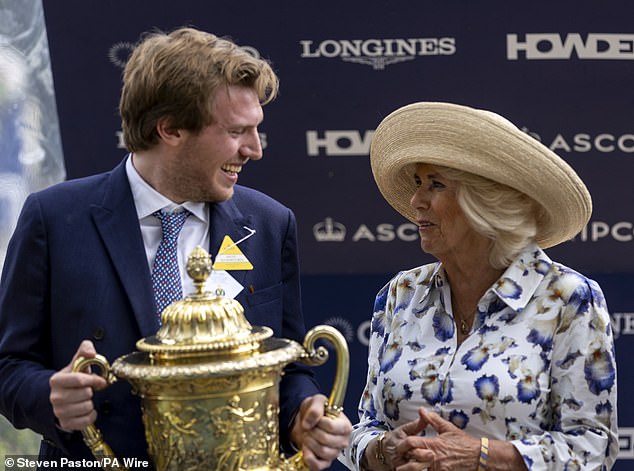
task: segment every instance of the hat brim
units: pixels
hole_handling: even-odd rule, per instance
[[[551,247],[574,237],[587,223],[592,212],[592,201],[586,186],[572,168],[554,152],[497,114],[456,104],[435,102],[419,102],[398,109],[387,116],[376,129],[371,146],[370,157],[372,171],[378,187],[387,202],[410,221],[415,221],[415,211],[409,202],[416,189],[414,175],[417,163],[423,163],[454,168],[478,175],[511,187],[529,196],[545,209],[546,216],[539,220],[536,241],[543,248]]]

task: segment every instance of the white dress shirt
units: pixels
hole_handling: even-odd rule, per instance
[[[178,238],[178,260],[184,296],[194,292],[194,285],[192,279],[187,275],[186,270],[187,259],[196,246],[201,245],[205,250],[209,250],[209,226],[210,220],[208,203],[198,202],[185,202],[181,204],[176,204],[155,190],[142,178],[134,167],[132,160],[132,153],[127,157],[126,172],[130,184],[142,235],[148,263],[151,272],[158,247],[162,238],[162,231],[160,221],[152,214],[161,209],[167,212],[179,211],[186,208],[191,214],[186,220]]]

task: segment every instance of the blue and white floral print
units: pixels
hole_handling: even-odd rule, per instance
[[[511,441],[521,454],[528,470],[609,470],[618,452],[615,355],[609,316],[602,292],[595,282],[560,264],[554,263],[537,245],[530,245],[509,267],[480,300],[470,335],[459,346],[450,304],[450,289],[441,264],[435,263],[399,273],[377,295],[371,327],[368,379],[359,407],[360,422],[354,426],[351,445],[339,458],[349,469],[359,469],[359,462],[369,441],[381,431],[390,430],[416,418],[419,406],[433,410],[473,436]],[[434,434],[429,428],[423,433]]]

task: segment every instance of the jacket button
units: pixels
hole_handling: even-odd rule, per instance
[[[93,330],[92,336],[94,340],[98,340],[98,341],[103,339],[105,334],[105,330],[103,327],[99,326]]]

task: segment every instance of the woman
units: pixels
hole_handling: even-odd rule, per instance
[[[419,227],[421,249],[439,261],[398,273],[377,295],[370,339],[368,377],[351,443],[340,458],[350,469],[396,470],[610,470],[618,452],[615,358],[609,316],[601,289],[595,282],[549,258],[542,250],[573,238],[587,222],[593,209],[589,192],[574,171],[557,155],[495,113],[447,103],[415,103],[392,112],[377,128],[371,148],[371,164],[378,187],[389,204]]]

